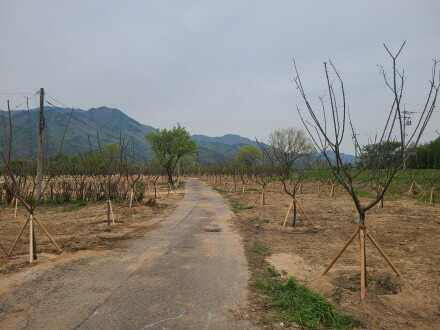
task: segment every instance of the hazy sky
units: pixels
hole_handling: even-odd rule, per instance
[[[296,59],[306,89],[313,100],[326,91],[322,62],[331,58],[342,75],[353,119],[359,133],[372,134],[380,130],[393,97],[384,85],[377,63],[389,68],[391,61],[381,44],[385,43],[393,50],[397,50],[403,41],[407,41],[399,62],[407,73],[405,105],[409,111],[420,111],[426,96],[433,58],[440,59],[440,1],[283,1],[279,0],[263,1],[191,1],[187,0],[171,1],[95,1],[91,0],[59,1],[0,1],[0,38],[2,45],[0,55],[0,93],[30,93],[43,86],[47,93],[71,107],[86,109],[102,106],[115,107],[142,123],[161,128],[170,128],[179,121],[193,134],[216,136],[233,133],[248,137],[266,139],[271,130],[291,126],[302,127],[295,106],[304,106],[291,79],[293,72],[292,58]],[[440,113],[435,113],[425,135],[425,140],[436,137],[435,129],[440,127]],[[4,109],[8,97],[14,107],[23,101],[22,95],[0,95],[0,108]]]

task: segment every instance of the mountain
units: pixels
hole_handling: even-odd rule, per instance
[[[228,134],[220,137],[212,137],[204,135],[192,135],[192,139],[196,140],[198,145],[199,149],[200,156],[203,161],[203,163],[207,164],[224,163],[224,162],[234,160],[237,153],[243,146],[250,145],[258,147],[258,143],[247,138],[238,135],[232,134]]]
[[[146,133],[156,130],[148,125],[144,125],[131,118],[118,109],[103,107],[94,108],[87,110],[65,108],[45,107],[46,135],[48,143],[45,145],[50,155],[57,154],[60,150],[61,141],[63,140],[62,152],[77,156],[89,150],[98,150],[100,144],[101,146],[111,142],[124,143],[127,147],[127,156],[134,154],[135,160],[147,160],[153,158],[153,153],[145,137]],[[18,110],[11,112],[13,158],[35,159],[37,152],[37,140],[39,109],[28,110]],[[235,154],[244,145],[257,145],[255,141],[236,135],[229,134],[221,137],[211,137],[203,135],[193,135],[192,138],[197,141],[199,148],[199,158],[202,163],[209,164],[228,161],[235,158]],[[9,133],[8,112],[0,111],[0,126],[2,133],[6,128]],[[0,146],[4,146],[5,134],[0,133]]]
[[[105,107],[93,108],[88,110],[74,109],[63,108],[45,107],[46,137],[48,154],[53,155],[60,151],[61,140],[63,140],[62,152],[72,155],[82,154],[91,148],[97,150],[101,146],[111,142],[128,144],[127,150],[131,152],[134,148],[137,159],[145,159],[152,156],[152,151],[145,138],[146,133],[155,130],[153,127],[141,124],[117,109]],[[36,154],[39,113],[38,109],[33,109],[29,111],[21,110],[11,112],[13,157],[18,158],[34,159]],[[3,128],[3,117],[8,128],[7,112],[1,112],[0,124]],[[3,144],[4,134],[0,134],[0,143]]]
[[[233,134],[226,134],[226,135],[219,137],[211,137],[204,135],[193,135],[192,138],[197,141],[200,142],[211,142],[220,143],[228,145],[234,145],[238,144],[245,145],[251,145],[259,147],[257,142],[241,136]]]
[[[146,133],[157,130],[151,126],[142,124],[131,118],[118,109],[104,107],[94,108],[87,110],[62,108],[50,107],[45,107],[46,135],[46,147],[50,156],[60,152],[61,141],[63,141],[63,147],[61,151],[70,155],[81,155],[91,149],[96,150],[101,146],[111,142],[122,143],[127,146],[127,158],[133,155],[136,160],[145,161],[153,158],[153,152],[145,137]],[[37,152],[37,140],[39,109],[19,110],[11,111],[13,158],[17,158],[35,160]],[[198,142],[199,154],[199,159],[202,164],[210,164],[223,163],[234,159],[237,152],[245,145],[259,146],[257,142],[235,134],[227,134],[219,137],[212,137],[204,135],[192,135],[192,139]],[[0,150],[4,143],[4,131],[9,131],[8,113],[0,110]],[[344,162],[354,163],[354,156],[344,154]],[[330,158],[334,159],[334,155],[329,152]]]
[[[340,154],[342,162],[347,164],[350,163],[353,165],[356,163],[356,157],[352,155],[341,153]],[[331,150],[326,151],[326,152],[331,162],[332,161],[334,164],[336,161],[335,153]],[[318,153],[317,155],[316,153],[316,157],[319,157],[324,160],[326,159],[322,153]]]

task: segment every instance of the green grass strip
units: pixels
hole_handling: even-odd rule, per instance
[[[353,328],[356,324],[355,320],[352,316],[348,316],[336,310],[333,304],[321,295],[298,283],[295,278],[290,277],[286,279],[270,279],[262,281],[255,281],[252,285],[270,297],[275,308],[283,321],[297,323],[309,329],[314,329],[322,327],[336,329],[346,329]]]

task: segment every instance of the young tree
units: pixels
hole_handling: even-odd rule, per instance
[[[196,141],[192,140],[189,132],[183,127],[179,123],[176,127],[175,125],[172,130],[164,129],[159,129],[156,131],[147,133],[146,137],[155,153],[156,157],[160,164],[164,167],[168,177],[168,183],[173,184],[173,172],[178,162],[183,156],[196,153],[198,150]]]
[[[254,166],[256,164],[263,159],[263,154],[261,150],[257,147],[249,145],[242,147],[238,152],[236,156],[236,162],[243,166],[248,167]]]
[[[326,159],[334,177],[341,184],[351,197],[359,215],[359,227],[344,247],[333,260],[324,273],[325,274],[359,232],[361,251],[361,300],[365,297],[366,274],[365,235],[369,238],[378,249],[383,252],[371,236],[365,232],[365,224],[366,212],[376,205],[383,197],[390,184],[404,165],[407,159],[418,143],[435,107],[440,84],[440,77],[438,77],[437,61],[434,61],[426,102],[421,106],[420,117],[412,132],[405,132],[403,106],[403,94],[406,77],[403,70],[399,70],[397,66],[397,59],[405,44],[404,42],[396,54],[391,53],[385,44],[384,46],[392,61],[392,71],[389,78],[381,65],[381,72],[387,87],[392,95],[392,103],[382,132],[374,143],[381,145],[395,142],[399,144],[396,156],[392,157],[385,168],[381,158],[375,160],[355,171],[350,171],[344,166],[341,153],[341,146],[348,130],[346,122],[350,124],[353,142],[362,159],[362,149],[349,115],[344,85],[340,75],[331,61],[323,64],[326,80],[328,101],[320,97],[319,111],[312,105],[307,96],[295,63],[295,75],[293,79],[311,118],[311,122],[306,121],[300,113],[303,123],[317,146]],[[356,190],[356,180],[361,172],[368,170],[377,187],[376,196],[365,204],[360,199]],[[385,258],[396,273],[401,275],[387,257],[383,254]],[[330,158],[327,152],[329,148],[335,156],[334,163]]]
[[[310,156],[316,153],[313,141],[307,136],[305,131],[291,127],[291,128],[276,130],[270,133],[267,148],[260,142],[260,147],[267,156],[279,179],[283,184],[284,191],[292,198],[293,210],[293,219],[292,226],[296,226],[297,204],[296,195],[299,186],[303,179],[304,175],[309,167]],[[294,166],[301,167],[301,171],[293,177],[292,172]],[[298,163],[302,160],[302,164]]]

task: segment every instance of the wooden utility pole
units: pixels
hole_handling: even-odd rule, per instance
[[[34,197],[38,202],[41,196],[43,173],[43,132],[45,127],[44,110],[44,88],[40,88],[40,103],[39,120],[38,143],[37,166],[36,184]]]

